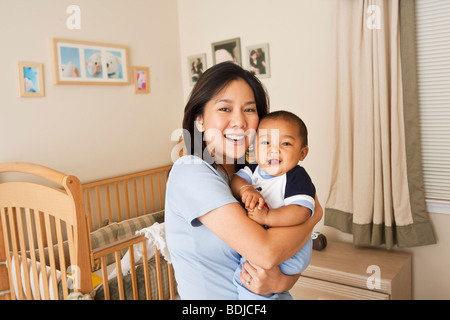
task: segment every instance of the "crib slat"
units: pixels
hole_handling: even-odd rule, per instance
[[[42,243],[44,247],[48,247],[47,246],[46,232],[45,227],[39,231],[41,234],[43,243],[42,241]],[[42,226],[44,225],[44,219],[43,214],[39,213],[38,215],[38,219],[39,219]]]
[[[168,273],[169,280],[169,284],[170,300],[174,300],[175,296],[174,289],[175,286],[174,273],[173,267],[171,263],[167,263]]]
[[[145,180],[145,176],[143,176],[141,177],[142,181],[142,195],[144,210],[144,214],[147,214],[147,200],[146,195]]]
[[[130,259],[130,268],[132,284],[133,299],[136,300],[138,300],[138,296],[137,283],[135,266],[134,255],[134,247],[133,245],[129,247],[128,246],[128,250]]]
[[[155,244],[154,248],[155,252],[156,272],[157,276],[158,294],[158,298],[159,300],[163,300],[163,296],[162,277],[161,264],[160,257],[160,253]]]
[[[32,300],[32,294],[30,280],[29,268],[27,259],[27,255],[25,242],[24,227],[22,216],[22,211],[20,207],[17,207],[16,210],[17,226],[17,230],[19,238],[19,242],[21,251],[22,266],[23,270],[25,286],[26,297],[28,300]]]
[[[96,195],[97,207],[98,213],[97,211],[98,219],[98,225],[101,225],[102,223],[102,213],[100,197],[99,188],[97,185],[95,188]]]
[[[67,238],[69,254],[71,265],[77,259],[75,258],[76,254],[74,247],[74,235],[73,226],[69,225],[66,225]],[[76,280],[77,282],[76,276],[77,278],[78,274],[73,272],[73,269],[72,272],[73,284],[77,283]],[[75,284],[74,287],[75,289]]]
[[[88,228],[88,232],[91,232],[92,230],[92,223],[91,206],[89,193],[89,189],[84,189],[85,193],[86,209],[88,218],[87,220]]]
[[[111,208],[110,197],[110,193],[109,184],[107,185],[106,186],[107,203],[108,207],[108,222],[111,223],[113,221]],[[102,225],[102,222],[99,222],[100,225]]]
[[[57,299],[58,295],[58,284],[56,272],[55,260],[53,248],[54,245],[52,237],[52,231],[51,233],[52,228],[49,214],[44,214],[46,228],[47,234],[47,239],[49,258],[50,266],[51,270],[52,284],[54,298]]]
[[[158,174],[157,179],[158,179],[159,195],[159,208],[161,209],[163,201],[162,185],[161,183],[160,174]]]
[[[124,295],[123,278],[121,266],[120,251],[115,251],[115,258],[117,274],[117,281],[119,293],[119,298],[120,300],[124,300]]]
[[[18,252],[17,244],[17,240],[16,229],[17,231],[15,220],[15,208],[13,211],[13,208],[9,207],[8,209],[9,223],[9,227],[11,234],[11,241],[13,253],[15,267],[16,273],[16,278],[15,280],[17,284],[17,288],[20,301],[24,299],[22,287],[23,289],[23,287],[20,274],[20,268]]]
[[[7,220],[7,211],[9,216],[10,213],[7,210],[9,209],[1,207],[0,210],[1,219],[2,223],[2,229],[3,235],[2,239],[4,242],[5,252],[7,264],[9,266],[13,265],[12,264],[10,252],[11,250],[11,246],[9,242],[9,238],[10,239],[8,230],[11,230],[8,226],[9,224]],[[11,272],[9,272],[8,275],[9,281],[10,295],[10,299],[15,300],[16,300],[16,295],[14,287],[14,280]]]
[[[60,267],[63,296],[64,300],[68,295],[68,287],[67,280],[66,267],[64,251],[63,244],[63,239],[61,225],[61,220],[57,218],[55,218],[55,222],[57,241],[59,259]]]
[[[29,249],[30,253],[31,267],[33,274],[34,289],[35,288],[39,288],[38,275],[35,250],[36,250],[33,233],[31,218],[31,213],[30,209],[27,208],[25,209],[26,213],[26,220],[28,231],[27,230],[28,236]],[[40,294],[40,290],[35,290],[35,297],[33,297],[37,300],[41,300]]]
[[[47,273],[45,268],[46,264],[44,249],[44,236],[42,232],[38,232],[37,237],[38,241],[39,259],[40,265],[43,284],[44,294],[44,299],[48,300],[50,299]],[[38,212],[37,217],[35,214],[35,220],[36,230],[43,230],[42,225],[42,219],[41,218],[43,213],[39,211]]]
[[[155,212],[155,190],[153,188],[153,176],[150,176],[150,194],[152,201],[152,212]]]
[[[124,191],[125,195],[126,203],[127,215],[127,219],[130,219],[130,205],[129,201],[128,186],[128,182],[126,179],[124,182],[125,193]]]
[[[144,270],[145,288],[145,289],[147,300],[151,300],[150,278],[149,273],[150,273],[148,263],[143,263]],[[146,243],[144,240],[142,243],[142,247],[143,261],[148,261],[147,256]]]
[[[119,223],[121,220],[121,211],[120,198],[119,187],[118,182],[115,182],[116,198],[117,207],[118,219]]]
[[[139,216],[138,202],[137,197],[137,191],[136,178],[134,178],[133,180],[132,178],[133,184],[133,189],[131,193],[134,201],[134,205],[135,211],[132,212],[132,216],[135,217]]]
[[[107,269],[106,256],[101,256],[103,257],[100,257],[102,274],[104,293],[104,299],[106,300],[110,300],[110,294],[109,289],[108,278]]]

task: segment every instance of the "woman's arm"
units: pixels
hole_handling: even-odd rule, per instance
[[[261,226],[247,217],[245,210],[237,203],[228,204],[213,210],[198,218],[204,225],[244,257],[248,260],[264,269],[270,269],[280,264],[295,254],[309,239],[315,225],[319,222],[322,217],[322,208],[316,197],[316,207],[314,216],[309,219],[303,224],[295,226],[285,227],[276,227],[268,229],[261,228]]]

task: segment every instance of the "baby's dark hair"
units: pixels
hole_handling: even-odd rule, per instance
[[[291,112],[283,110],[279,110],[281,111],[277,111],[271,112],[264,116],[261,120],[272,119],[282,119],[289,122],[293,123],[298,126],[301,139],[302,139],[302,147],[304,147],[308,146],[308,133],[307,128],[305,124],[298,116]]]

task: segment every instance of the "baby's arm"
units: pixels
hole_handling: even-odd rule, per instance
[[[272,227],[277,227],[297,225],[302,224],[308,220],[311,216],[312,211],[308,208],[300,205],[293,204],[283,206],[276,209],[270,209],[266,216],[265,225]]]
[[[269,209],[265,208],[261,209],[258,208],[248,212],[248,216],[253,220],[257,222],[262,225],[265,225],[271,227],[284,227],[298,225],[302,224],[310,218],[311,214],[311,210],[306,207],[294,204],[289,205],[285,206],[275,209]]]
[[[255,209],[257,203],[259,210],[263,208],[265,201],[261,194],[250,184],[244,179],[240,177],[235,175],[232,179],[231,183],[231,187],[233,194],[236,198],[241,200],[244,204],[246,209],[251,211]]]

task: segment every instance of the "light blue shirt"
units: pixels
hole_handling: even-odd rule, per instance
[[[168,248],[170,252],[181,299],[238,299],[237,289],[233,282],[233,275],[240,262],[240,255],[200,222],[197,218],[215,209],[228,204],[238,202],[232,195],[227,179],[217,170],[196,156],[184,156],[175,162],[169,174],[166,190],[165,213],[165,229]]]

